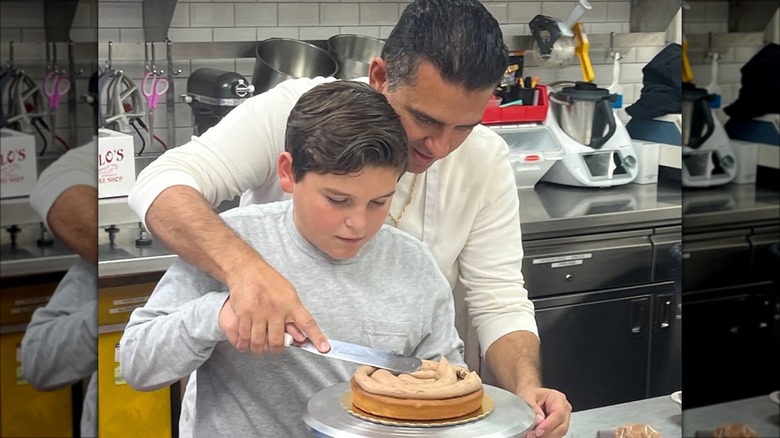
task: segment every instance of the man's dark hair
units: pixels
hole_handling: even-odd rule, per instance
[[[416,71],[420,62],[426,60],[432,62],[446,82],[462,86],[468,90],[480,90],[497,85],[506,69],[508,61],[508,50],[504,42],[502,33],[497,21],[478,0],[417,0],[406,7],[397,24],[387,39],[382,52],[382,57],[386,62],[390,91],[402,85],[414,85]]]
[[[319,85],[303,94],[293,108],[288,119],[285,143],[285,150],[291,154],[295,181],[301,181],[307,172],[346,174],[360,171],[367,165],[395,168],[400,176],[406,169],[409,153],[406,134],[399,118],[384,95],[374,90],[367,84],[349,81],[335,81]]]

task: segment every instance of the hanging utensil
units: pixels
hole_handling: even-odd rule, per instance
[[[148,135],[148,144],[152,144],[154,141],[154,114],[159,102],[159,99],[168,91],[169,85],[168,80],[152,71],[148,71],[144,76],[144,79],[142,85],[142,92],[146,99]]]
[[[43,92],[37,82],[27,75],[24,70],[16,70],[8,86],[8,111],[6,117],[6,122],[9,126],[13,126],[16,130],[27,133],[32,133],[34,128],[33,121],[46,115]]]
[[[132,133],[130,122],[136,118],[141,118],[145,116],[145,103],[141,91],[136,83],[127,75],[121,70],[115,70],[113,77],[106,87],[106,114],[105,119],[106,127],[122,133]]]
[[[619,60],[622,58],[618,51],[614,53],[613,74],[613,80],[611,84],[608,88],[609,93],[617,96],[615,100],[612,105],[613,108],[621,108],[623,100],[623,87],[619,84],[620,68]]]
[[[714,109],[721,108],[721,100],[722,90],[719,84],[718,71],[718,63],[720,56],[716,51],[711,54],[712,59],[711,70],[711,79],[710,83],[706,88],[708,93],[712,95],[712,100],[710,100],[709,106]]]
[[[54,144],[56,136],[55,131],[56,110],[58,109],[62,97],[70,90],[71,82],[64,74],[55,71],[51,71],[45,76],[44,83],[44,93],[48,99],[49,125],[49,138],[50,144]]]

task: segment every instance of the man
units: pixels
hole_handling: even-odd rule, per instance
[[[388,222],[420,239],[428,246],[451,286],[463,283],[472,324],[476,327],[481,349],[502,387],[519,395],[537,410],[536,436],[562,437],[568,429],[571,407],[561,392],[542,387],[539,366],[539,341],[533,306],[523,285],[519,203],[506,143],[490,129],[479,125],[483,111],[507,65],[507,51],[498,23],[477,0],[419,0],[409,5],[386,41],[381,58],[372,60],[368,80],[373,88],[385,94],[402,121],[408,137],[411,157],[388,216]],[[275,177],[275,158],[281,149],[287,113],[300,95],[317,84],[334,79],[304,78],[285,82],[235,107],[221,122],[187,144],[167,152],[141,172],[128,202],[154,235],[175,252],[229,286],[231,297],[230,303],[238,318],[237,349],[257,354],[281,351],[285,327],[298,342],[306,335],[323,352],[330,348],[315,319],[303,306],[292,284],[222,223],[212,209],[221,202],[242,194],[241,205],[285,199]]]
[[[463,367],[462,344],[455,327],[453,298],[448,283],[423,243],[406,233],[384,224],[399,177],[406,169],[409,155],[404,128],[384,96],[363,83],[340,81],[319,85],[301,96],[289,116],[285,151],[279,155],[277,168],[281,187],[293,200],[238,207],[222,214],[225,221],[246,241],[265,255],[266,261],[298,285],[298,292],[325,332],[339,339],[434,360],[443,357]],[[298,437],[312,435],[303,420],[309,399],[322,389],[351,379],[359,365],[294,349],[258,357],[243,354],[235,348],[237,319],[228,302],[231,298],[225,285],[180,259],[164,275],[146,304],[133,312],[120,342],[121,375],[137,390],[153,390],[167,386],[197,369],[198,393],[194,437],[239,436]]]
[[[89,378],[87,390],[84,396],[81,416],[80,431],[82,437],[97,437],[97,235],[97,145],[95,138],[91,142],[67,152],[43,171],[30,197],[30,203],[50,230],[64,246],[79,255],[79,259],[69,268],[46,305],[35,310],[21,342],[22,370],[25,377],[36,389],[49,391],[72,385]]]

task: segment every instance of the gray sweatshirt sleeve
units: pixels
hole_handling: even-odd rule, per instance
[[[120,342],[120,365],[123,378],[136,390],[151,391],[167,386],[190,374],[208,359],[217,343],[226,340],[218,325],[218,315],[228,295],[225,287],[207,274],[178,259],[163,276],[145,305],[134,310]]]
[[[68,271],[45,306],[35,310],[21,343],[22,369],[25,378],[38,390],[55,390],[89,377],[97,368],[97,273],[96,268],[80,258]]]
[[[432,256],[425,249],[421,249],[421,254],[430,259],[430,263],[423,263],[417,264],[429,278],[427,283],[432,296],[436,297],[433,304],[434,310],[431,317],[430,335],[425,337],[415,350],[415,356],[432,360],[439,360],[440,356],[444,356],[452,364],[466,367],[463,356],[464,344],[459,335],[456,328],[453,296],[447,279],[438,268]],[[420,274],[419,270],[416,275]]]

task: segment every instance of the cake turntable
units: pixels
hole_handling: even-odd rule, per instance
[[[531,407],[512,393],[491,385],[483,385],[487,402],[483,407],[484,413],[466,421],[453,423],[444,422],[440,425],[395,425],[390,422],[386,424],[370,419],[363,419],[349,411],[350,407],[345,407],[344,401],[350,392],[349,381],[331,386],[317,393],[309,400],[306,413],[303,418],[308,427],[319,437],[391,437],[395,436],[414,437],[504,437],[521,437],[534,426],[535,414]]]

